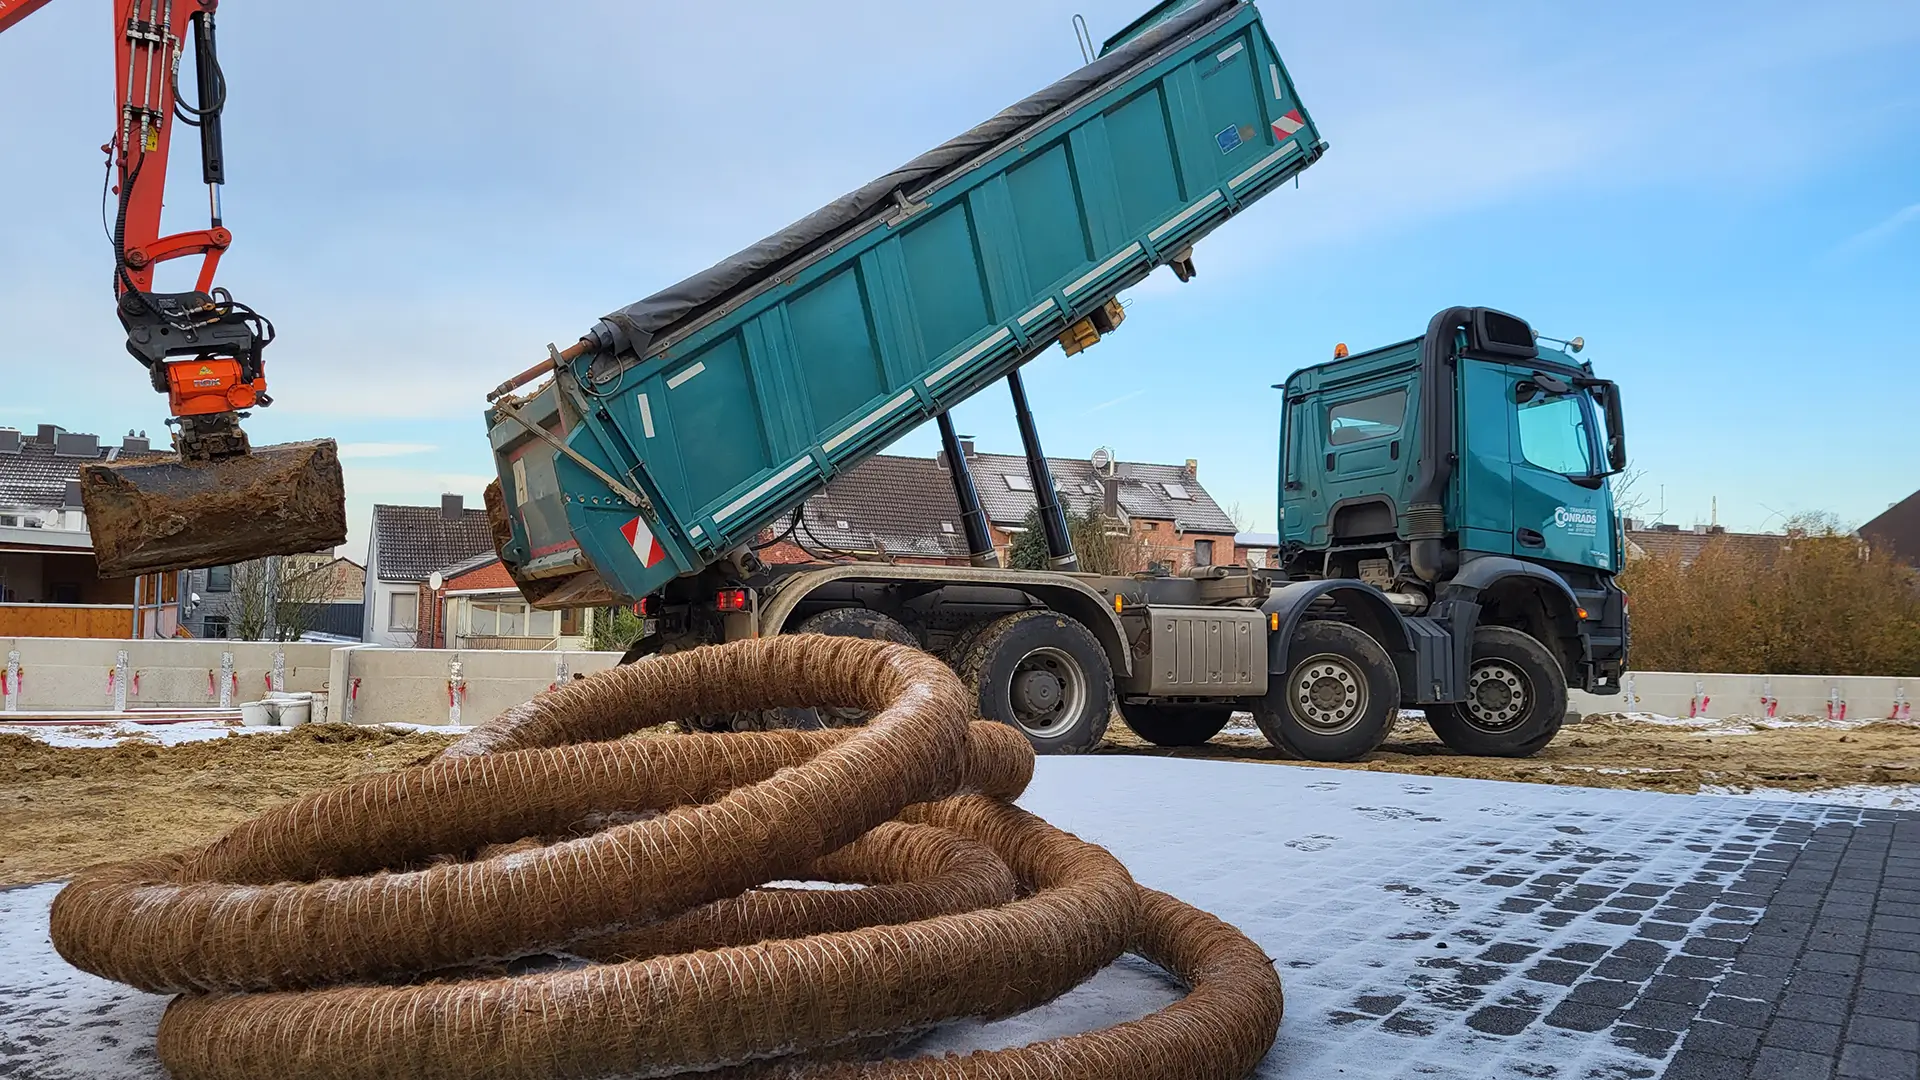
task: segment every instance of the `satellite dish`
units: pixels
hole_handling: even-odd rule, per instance
[[[443,576],[438,570],[430,574],[427,581],[430,591],[438,592],[442,589],[444,582]]]
[[[1098,447],[1091,453],[1090,463],[1096,472],[1109,476],[1113,474],[1114,461],[1112,451],[1105,447]]]

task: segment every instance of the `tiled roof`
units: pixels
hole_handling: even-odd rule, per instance
[[[443,589],[450,591],[493,590],[513,592],[519,588],[495,552],[490,551],[442,569]]]
[[[877,454],[838,474],[823,491],[810,498],[804,506],[804,528],[795,528],[794,538],[803,548],[869,552],[881,550],[894,556],[963,557],[967,554],[959,507],[946,471],[932,459]],[[785,533],[790,520],[784,516],[773,526],[775,534]]]
[[[105,461],[155,461],[172,457],[171,453],[162,451],[122,455],[118,445],[102,446],[92,457],[56,456],[52,445],[35,441],[29,432],[15,452],[0,452],[0,506],[11,507],[49,509],[63,507],[67,482],[78,480],[81,465]]]
[[[1724,532],[1697,532],[1689,530],[1635,529],[1626,532],[1630,557],[1649,556],[1678,559],[1683,566],[1691,564],[1710,544],[1721,544],[1770,563],[1790,537],[1780,534],[1759,534]]]
[[[1119,461],[1115,466],[1119,505],[1128,517],[1176,522],[1182,530],[1226,534],[1237,532],[1233,522],[1184,466]],[[994,524],[1018,526],[1036,502],[1030,487],[1024,455],[981,454],[968,459],[984,509]],[[1074,511],[1083,513],[1101,507],[1100,478],[1087,460],[1047,458],[1057,488]],[[1187,498],[1176,498],[1173,492],[1183,492]]]
[[[805,504],[804,529],[796,528],[794,538],[805,547],[923,557],[965,557],[967,553],[959,509],[946,468],[935,459],[878,454],[839,474]],[[1233,523],[1182,466],[1122,462],[1117,465],[1119,507],[1130,517],[1177,521],[1187,531],[1234,533]],[[976,454],[967,459],[984,508],[994,525],[1018,527],[1035,504],[1032,491],[1010,488],[1004,477],[1028,478],[1023,455]],[[1062,496],[1072,509],[1082,513],[1101,507],[1100,487],[1089,462],[1049,458],[1049,465]],[[1175,500],[1163,486],[1172,483],[1189,497]],[[784,533],[790,521],[783,517],[772,526],[776,535]]]
[[[458,562],[493,550],[492,537],[484,509],[464,509],[455,517],[444,516],[439,506],[414,506],[375,504],[372,515],[372,539],[376,552],[376,564],[379,581],[422,582],[433,572]]]
[[[1920,491],[1917,491],[1859,528],[1860,534],[1876,545],[1884,547],[1898,560],[1911,566],[1920,567]]]

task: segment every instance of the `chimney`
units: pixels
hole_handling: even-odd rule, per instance
[[[1197,480],[1197,459],[1190,459],[1185,460],[1184,472],[1190,478]]]
[[[1708,530],[1708,526],[1704,524],[1695,524],[1692,528],[1692,532],[1698,535],[1705,535]]]
[[[441,516],[443,520],[459,520],[463,515],[463,495],[448,493],[441,496]]]
[[[1102,489],[1102,513],[1109,518],[1118,519],[1119,515],[1118,493],[1119,485],[1117,478],[1101,477],[1099,481]]]
[[[1637,528],[1636,520],[1630,517],[1623,518],[1622,527],[1624,531],[1635,531]]]
[[[19,430],[10,428],[0,428],[0,453],[17,454],[21,452],[22,440],[22,434]]]
[[[140,453],[146,453],[150,451],[150,442],[144,433],[136,435],[132,430],[123,439],[120,449],[123,454]]]
[[[38,428],[37,435],[34,441],[41,444],[51,446],[60,430],[56,425],[48,424],[40,424]]]
[[[975,455],[975,443],[973,439],[960,439],[960,446],[963,458],[972,459]]]
[[[98,435],[62,431],[55,436],[54,447],[55,456],[62,457],[93,459],[98,457],[100,452]]]

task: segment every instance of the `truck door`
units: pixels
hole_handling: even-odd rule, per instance
[[[1343,505],[1385,499],[1394,506],[1367,518],[1366,533],[1392,532],[1405,475],[1413,459],[1411,415],[1417,403],[1410,375],[1398,372],[1290,399],[1285,426],[1283,473],[1283,537],[1317,547],[1332,542],[1331,528]]]
[[[1590,395],[1559,380],[1556,390],[1544,387],[1538,373],[1526,367],[1508,366],[1510,396],[1516,419],[1512,426],[1512,494],[1516,557],[1600,568],[1611,568],[1611,524],[1604,465],[1597,438],[1598,423]]]

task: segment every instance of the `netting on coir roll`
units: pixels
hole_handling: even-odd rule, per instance
[[[1282,1010],[1280,983],[1265,953],[1231,926],[1134,882],[1114,857],[1011,805],[1032,776],[1032,749],[1014,728],[976,721],[960,683],[942,663],[912,648],[857,639],[796,636],[708,647],[623,666],[565,686],[474,730],[429,764],[347,782],[254,818],[195,851],[95,868],[80,875],[54,900],[53,944],[75,966],[148,990],[179,993],[160,1022],[159,1057],[178,1080],[272,1077],[578,1078],[699,1074],[761,1077],[1028,1078],[1211,1080],[1246,1075],[1272,1045]],[[952,1019],[1013,1015],[1064,993],[1128,950],[1150,959],[1190,989],[1158,1013],[1113,1028],[1013,1049],[940,1057],[898,1056],[912,1035]],[[620,739],[624,733],[686,716],[750,708],[850,706],[876,714],[858,729]],[[827,890],[766,887],[792,878],[862,886]],[[524,957],[567,957],[565,965],[527,971]]]

